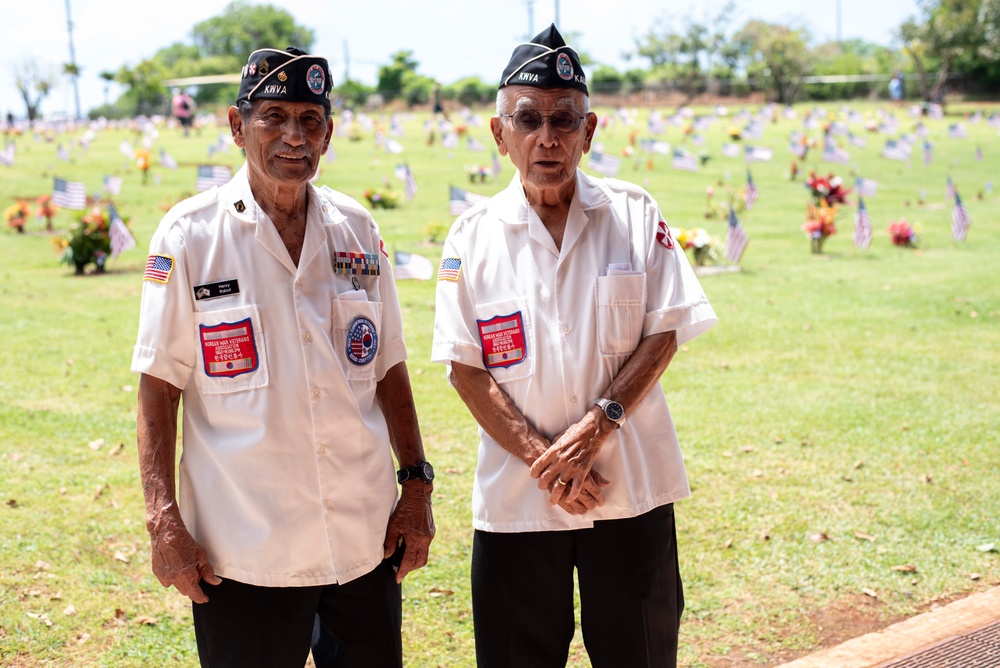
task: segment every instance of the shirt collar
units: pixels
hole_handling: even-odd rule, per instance
[[[499,207],[498,217],[506,223],[511,224],[528,224],[530,207],[527,202],[521,182],[519,173],[515,172],[514,176],[506,189],[497,195],[502,206]],[[576,174],[576,187],[574,195],[575,204],[583,211],[587,211],[611,204],[611,200],[600,181],[590,177],[577,167]]]

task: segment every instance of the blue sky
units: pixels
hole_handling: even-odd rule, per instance
[[[446,83],[474,74],[489,82],[498,78],[514,46],[529,36],[528,0],[356,0],[352,1],[274,0],[270,3],[288,10],[299,23],[313,28],[318,36],[313,51],[329,58],[335,83],[345,76],[345,43],[352,78],[374,85],[378,66],[388,62],[392,53],[402,49],[412,50],[420,66],[418,71]],[[117,0],[71,0],[76,58],[83,71],[80,82],[81,107],[84,111],[104,101],[104,85],[97,73],[136,63],[172,42],[188,41],[193,24],[221,14],[229,0],[173,0],[155,4],[146,0],[124,3]],[[715,16],[725,4],[721,1],[621,0],[533,0],[533,23],[535,34],[552,22],[558,5],[560,30],[581,35],[575,46],[598,61],[618,68],[645,67],[647,61],[624,57],[651,27],[690,15],[699,20]],[[739,0],[731,18],[731,30],[753,18],[805,27],[817,42],[836,39],[839,6],[842,36],[891,46],[894,28],[917,11],[915,0],[830,0],[805,4],[799,0]],[[0,42],[0,113],[25,114],[14,84],[14,67],[28,58],[56,69],[69,60],[65,0],[34,0],[4,3],[5,36]],[[43,113],[73,112],[74,104],[71,86],[63,84],[43,103]],[[110,92],[113,100],[118,88],[114,85]]]

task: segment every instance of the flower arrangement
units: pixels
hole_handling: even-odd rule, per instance
[[[695,266],[703,266],[709,264],[716,264],[719,259],[719,242],[703,228],[676,228],[675,240],[683,249],[692,251]]]
[[[58,206],[53,203],[51,195],[45,194],[36,199],[37,208],[36,213],[38,219],[44,218],[46,222],[46,231],[52,231],[52,219],[58,210]]]
[[[822,253],[822,247],[828,237],[836,233],[835,218],[838,208],[837,204],[829,205],[822,199],[819,205],[808,204],[807,209],[807,221],[802,227],[810,240],[813,253]]]
[[[4,210],[4,217],[8,225],[13,228],[19,233],[24,233],[24,226],[30,213],[30,209],[26,200],[19,200],[14,204]]]
[[[364,196],[372,209],[392,209],[397,207],[398,201],[396,197],[388,190],[369,189],[364,192]]]
[[[904,219],[891,222],[888,229],[893,244],[900,247],[912,248],[916,248],[917,244],[917,237],[911,225]]]
[[[59,252],[61,252],[60,261],[74,267],[77,275],[83,275],[87,265],[93,263],[96,268],[96,273],[104,273],[106,261],[111,251],[109,212],[99,203],[95,203],[80,214],[76,224],[68,237],[54,237],[53,242]],[[122,222],[128,227],[128,218],[122,218]]]
[[[490,174],[490,171],[488,167],[480,165],[475,165],[469,166],[465,166],[465,170],[469,178],[470,183],[481,182],[479,183],[484,183]]]
[[[151,156],[150,151],[144,148],[139,148],[134,153],[134,157],[136,165],[142,174],[142,180],[143,184],[147,184],[148,174],[151,164]]]
[[[838,205],[846,202],[847,196],[851,191],[850,187],[845,187],[842,179],[832,173],[825,176],[818,176],[815,172],[811,172],[805,184],[806,188],[810,191],[811,201],[807,206],[807,221],[802,227],[810,241],[812,252],[817,254],[822,253],[824,243],[828,237],[836,233],[835,218],[838,211]]]
[[[809,189],[815,204],[819,205],[821,200],[826,202],[829,205],[838,204],[846,202],[846,197],[851,191],[850,187],[845,187],[841,178],[831,173],[824,177],[817,176],[815,172],[811,172],[809,177],[806,182],[806,188]]]

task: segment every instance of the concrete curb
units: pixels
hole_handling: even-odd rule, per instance
[[[881,631],[868,634],[845,642],[837,646],[825,649],[783,665],[778,668],[874,668],[908,655],[955,636],[978,628],[1000,619],[1000,586],[971,596],[892,625]]]

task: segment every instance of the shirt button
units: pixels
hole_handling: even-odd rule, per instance
[[[567,325],[564,325],[562,330],[564,334],[569,334],[571,330],[571,327]]]
[[[331,511],[333,510],[334,506],[332,502],[328,500],[324,502],[324,506],[326,510]]]
[[[320,389],[318,388],[313,388],[312,394],[313,396],[318,398],[320,395]]]
[[[318,454],[322,455],[326,455],[326,450],[325,446],[321,445],[320,445],[317,450]]]
[[[294,286],[297,288],[301,288],[302,284],[302,283],[301,279],[297,279],[294,283]]]
[[[304,341],[307,343],[311,343],[313,339],[313,338],[310,332],[306,332],[303,337]]]
[[[578,399],[577,395],[573,394],[575,395],[571,395],[570,399],[572,403],[576,403],[578,400]]]

